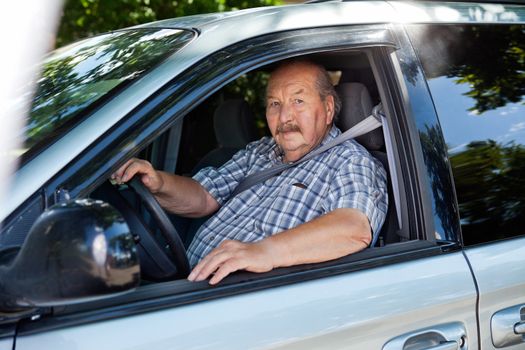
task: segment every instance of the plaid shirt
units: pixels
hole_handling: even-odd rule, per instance
[[[219,168],[208,167],[201,170],[194,177],[218,202],[221,207],[213,216],[200,227],[188,250],[189,263],[194,266],[224,240],[238,240],[244,242],[255,242],[277,233],[297,226],[338,208],[355,208],[367,215],[375,239],[379,232],[387,213],[387,196],[386,173],[380,162],[371,156],[366,149],[353,140],[346,141],[299,165],[289,168],[282,173],[252,187],[232,198],[229,197],[238,184],[248,175],[282,162],[282,153],[272,138],[266,137],[248,144],[246,148],[236,153],[232,159]],[[338,136],[342,132],[334,126],[320,145]]]

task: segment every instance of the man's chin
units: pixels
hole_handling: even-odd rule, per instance
[[[299,150],[303,145],[302,143],[298,142],[294,142],[294,140],[281,139],[278,143],[281,149],[285,152],[295,152]]]
[[[285,155],[285,159],[288,161],[295,161],[299,159],[307,153],[309,149],[303,144],[287,144],[285,143],[284,145],[280,145],[280,147]]]

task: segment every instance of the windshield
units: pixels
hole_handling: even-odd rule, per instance
[[[12,152],[16,156],[21,156],[23,162],[40,152],[58,136],[75,125],[98,106],[119,91],[126,85],[157,65],[165,58],[182,47],[193,38],[194,32],[175,29],[142,29],[121,31],[101,35],[75,43],[52,53],[43,64],[42,75],[37,84],[37,88],[21,139],[25,140],[23,148]]]

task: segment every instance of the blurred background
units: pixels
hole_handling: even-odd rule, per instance
[[[65,0],[63,6],[55,43],[55,47],[60,47],[80,39],[100,33],[153,21],[177,17],[206,13],[219,12],[265,6],[277,5],[300,2],[291,0],[111,0]]]

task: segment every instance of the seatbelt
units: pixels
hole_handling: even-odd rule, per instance
[[[241,181],[232,194],[233,197],[249,188],[274,176],[279,174],[287,169],[309,160],[313,158],[327,150],[348,140],[360,136],[376,129],[382,125],[382,117],[380,111],[382,107],[381,103],[380,103],[374,107],[371,115],[352,127],[329,142],[304,156],[300,159],[292,163],[283,163],[278,165],[247,176],[243,181]]]

